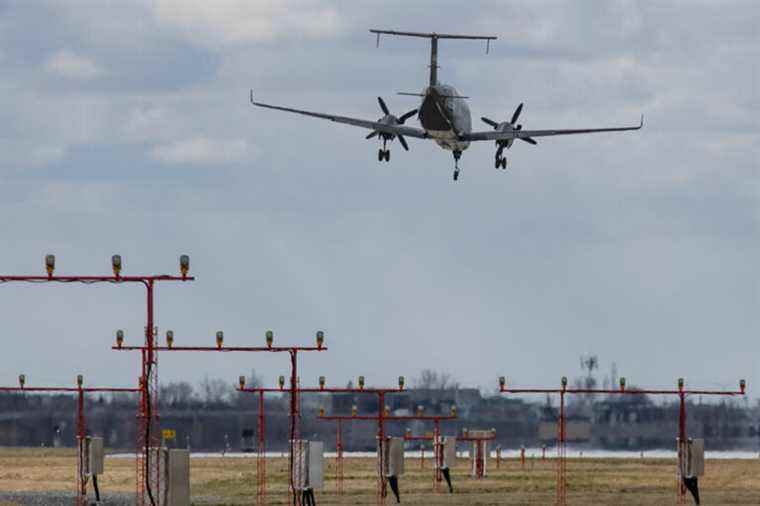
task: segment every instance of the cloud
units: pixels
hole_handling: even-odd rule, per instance
[[[67,50],[63,50],[55,53],[45,62],[45,70],[50,73],[58,76],[71,79],[88,80],[101,76],[103,72],[93,61],[87,58],[73,53]]]
[[[197,137],[190,139],[177,141],[154,147],[151,154],[154,159],[168,164],[192,164],[196,165],[215,164],[226,164],[239,162],[249,158],[255,154],[255,149],[244,139],[214,139],[203,137]]]
[[[190,2],[183,0],[159,0],[155,6],[155,14],[159,20],[175,25],[181,29],[194,40],[215,45],[221,43],[242,43],[254,41],[272,41],[286,35],[295,38],[317,39],[334,37],[340,32],[343,24],[337,8],[314,1],[298,2],[298,5],[277,0],[257,0],[246,2],[235,0],[218,0],[214,2],[198,1]]]

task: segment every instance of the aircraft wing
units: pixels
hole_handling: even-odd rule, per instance
[[[392,125],[376,121],[367,120],[323,113],[309,111],[286,107],[262,103],[254,101],[253,96],[253,92],[251,92],[251,101],[252,105],[259,107],[283,111],[324,119],[340,123],[347,124],[380,132],[395,135],[400,135],[419,138],[428,138],[427,133],[423,129],[400,125]]]
[[[459,135],[461,139],[469,141],[500,140],[505,140],[521,138],[529,138],[550,136],[580,134],[621,131],[640,130],[643,125],[643,114],[639,125],[633,126],[605,128],[577,129],[534,130],[517,130],[505,131],[493,130],[467,133]]]

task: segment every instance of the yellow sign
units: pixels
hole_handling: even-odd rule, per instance
[[[172,429],[166,429],[162,430],[162,436],[164,440],[174,440],[176,437],[176,431]]]

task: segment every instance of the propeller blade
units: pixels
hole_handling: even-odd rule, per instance
[[[498,123],[490,119],[485,117],[481,117],[481,119],[482,121],[496,129],[497,127],[498,129]]]
[[[373,131],[364,138],[369,139],[370,139],[378,135],[379,132],[377,131]]]
[[[389,110],[386,105],[384,101],[381,97],[378,97],[378,102],[379,104],[381,109],[385,115],[389,115],[390,114]]]
[[[528,137],[519,137],[519,139],[523,141],[533,145],[537,145],[537,141],[532,138]]]
[[[398,139],[406,151],[409,151],[409,147],[406,140],[405,139],[402,135],[397,135]]]
[[[415,109],[406,113],[399,118],[398,121],[401,124],[405,123],[406,120],[415,115],[419,112]]]
[[[520,103],[513,114],[510,123],[513,124],[517,121],[519,117],[523,107],[523,103]]]

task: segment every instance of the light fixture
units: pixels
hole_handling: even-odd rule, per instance
[[[49,254],[45,256],[45,265],[48,276],[48,277],[52,277],[55,267],[55,255],[51,254]]]
[[[278,379],[279,387],[282,390],[284,388],[285,382],[285,377],[282,375],[280,375]]]
[[[265,335],[266,343],[266,344],[268,348],[272,348],[274,335],[272,330],[267,330]]]
[[[240,377],[239,375],[239,382],[240,390],[242,390],[245,388],[246,380],[245,376],[241,375]]]
[[[418,405],[417,410],[417,416],[422,416],[424,412],[424,406],[420,405]]]
[[[456,405],[452,405],[451,408],[451,416],[456,417],[457,415],[457,409]]]
[[[358,386],[360,390],[363,389],[364,389],[365,383],[365,377],[362,375],[358,377]]]
[[[122,269],[122,259],[120,255],[117,254],[112,256],[112,268],[114,275],[118,278]]]
[[[684,378],[678,378],[678,386],[679,390],[683,390],[685,382],[684,383]]]
[[[76,379],[77,383],[77,385],[80,389],[83,385],[83,376],[82,374],[78,374]]]
[[[316,335],[316,339],[317,349],[321,349],[324,343],[324,332],[322,331],[317,331]]]
[[[741,379],[739,383],[741,393],[743,394],[745,393],[746,385],[746,381],[743,379]]]
[[[221,349],[223,345],[224,339],[224,335],[223,331],[217,331],[216,334],[216,345],[218,349]]]
[[[319,415],[320,417],[324,417],[325,415],[325,408],[321,406],[320,405],[319,411]]]
[[[122,347],[124,340],[124,331],[120,329],[116,331],[116,343],[118,348],[122,348]]]
[[[500,376],[498,380],[499,382],[500,390],[504,390],[506,385],[506,380],[505,376]]]
[[[405,385],[405,380],[404,376],[399,376],[398,379],[399,390],[403,390]]]
[[[325,386],[326,382],[326,380],[325,376],[319,376],[319,386],[321,390],[323,390]]]
[[[20,374],[18,378],[19,384],[22,389],[25,387],[26,379],[26,378],[25,374]]]
[[[168,330],[166,333],[166,343],[168,348],[172,348],[173,347],[174,339],[174,334],[172,330]]]
[[[180,267],[180,271],[182,278],[186,278],[189,271],[190,264],[190,260],[188,255],[181,255],[179,259]]]
[[[568,381],[566,376],[563,376],[561,379],[561,384],[563,388],[564,389],[567,385]]]
[[[356,405],[352,405],[351,411],[351,415],[352,417],[356,417],[358,413],[358,409]]]
[[[389,416],[390,414],[390,407],[387,405],[385,405],[384,408],[384,414],[385,416]]]

